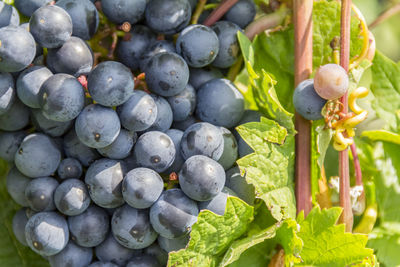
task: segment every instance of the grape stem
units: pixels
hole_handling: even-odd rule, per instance
[[[237,0],[223,0],[219,6],[211,13],[203,23],[206,26],[211,26],[221,18],[222,18],[225,13],[234,5],[239,1]]]
[[[386,20],[390,18],[400,12],[400,3],[397,3],[397,4],[391,7],[385,11],[380,14],[369,26],[370,30],[371,29],[377,26]]]
[[[193,14],[191,24],[197,24],[200,16],[204,9],[206,4],[207,0],[199,0],[197,4],[196,8]]]
[[[296,136],[296,145],[295,172],[296,186],[295,190],[296,196],[297,213],[304,211],[305,216],[309,213],[312,207],[311,194],[311,123],[296,113],[295,118],[295,125],[298,133]],[[313,43],[312,36],[313,31],[312,18],[313,0],[294,0],[294,14],[293,18],[294,22],[295,38],[295,84],[296,86],[301,82],[309,77],[312,72],[312,47]]]
[[[345,224],[345,228],[347,232],[351,232],[353,225],[353,218],[350,194],[349,160],[348,148],[344,150],[339,152],[339,166],[340,188],[339,197],[340,201],[340,205],[343,209],[339,222]],[[352,0],[342,0],[341,13],[341,27],[340,50],[340,64],[348,73],[349,69],[350,49],[350,30],[351,10]],[[348,97],[347,92],[341,99],[343,106],[343,112],[346,113],[348,112]]]

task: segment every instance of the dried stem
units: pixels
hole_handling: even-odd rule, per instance
[[[203,24],[207,26],[211,26],[216,22],[234,5],[239,1],[237,0],[223,0],[219,6],[215,9],[214,10],[203,23]]]
[[[353,218],[350,194],[349,160],[348,150],[346,150],[339,152],[339,166],[340,188],[340,204],[343,209],[339,222],[346,224],[346,231],[351,232],[353,225]],[[341,28],[340,51],[340,63],[343,68],[348,72],[349,68],[350,48],[350,30],[351,10],[352,0],[342,0],[341,15]],[[347,93],[340,99],[344,107],[343,112],[346,113],[348,112],[348,98]]]
[[[295,121],[297,133],[296,138],[296,190],[297,212],[304,211],[306,216],[312,208],[311,195],[311,138],[311,123],[296,113]],[[296,86],[302,81],[309,78],[312,71],[312,16],[313,0],[293,0],[294,8],[295,45],[295,84]]]
[[[400,3],[397,4],[383,12],[369,25],[370,30],[371,29],[375,27],[384,21],[390,18],[400,12]]]

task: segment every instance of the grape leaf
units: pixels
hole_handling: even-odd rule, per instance
[[[361,136],[369,138],[372,141],[383,141],[393,143],[399,145],[400,145],[400,135],[396,133],[391,132],[386,130],[376,130],[372,131],[366,131],[362,132]]]
[[[248,205],[243,201],[235,197],[228,197],[225,213],[222,217],[207,210],[202,211],[199,215],[197,222],[192,226],[191,237],[187,248],[169,254],[168,266],[176,267],[181,266],[211,267],[218,266],[223,254],[233,241],[240,237],[247,229],[249,224],[253,219],[253,207]]]
[[[369,237],[368,246],[374,249],[379,261],[387,266],[399,266],[400,260],[400,253],[399,255],[400,247],[400,234],[378,227],[370,233]]]

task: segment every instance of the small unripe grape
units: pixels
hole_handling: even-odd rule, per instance
[[[337,99],[343,96],[347,92],[349,84],[349,79],[347,74],[345,70],[340,66],[336,64],[327,64],[320,67],[317,71],[314,78],[314,86],[316,91],[319,96],[327,100],[332,100]]]

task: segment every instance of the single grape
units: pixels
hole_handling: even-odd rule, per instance
[[[64,179],[73,178],[79,179],[82,175],[83,172],[81,163],[76,159],[72,158],[64,158],[60,163],[58,167],[57,173],[60,179]]]
[[[61,154],[59,149],[52,139],[47,136],[43,134],[38,133],[34,133],[29,135],[25,137],[19,148],[17,153],[15,155],[15,164],[19,171],[25,175],[33,178],[50,176],[55,173],[61,160]]]
[[[48,177],[43,177],[34,179],[26,186],[25,191],[25,195],[28,202],[30,208],[35,211],[52,211],[56,209],[54,202],[54,198],[53,196],[55,191],[59,184],[54,178]]]
[[[190,126],[186,129],[182,138],[181,145],[181,152],[184,158],[187,159],[195,155],[204,155],[209,157],[215,160],[219,160],[223,154],[224,146],[224,141],[222,133],[219,128],[209,123],[203,122],[199,123],[196,123]]]
[[[134,78],[129,68],[118,62],[114,61],[106,61],[97,65],[90,73],[88,79],[88,89],[94,101],[95,101],[104,106],[112,107],[114,106],[118,106],[124,103],[132,96],[134,88]]]
[[[6,187],[9,194],[14,201],[18,204],[23,207],[29,207],[29,204],[25,195],[25,189],[31,181],[31,179],[19,172],[17,168],[13,167],[9,172],[6,178]]]
[[[162,249],[160,247],[155,241],[153,244],[146,248],[145,247],[144,254],[145,254],[150,256],[156,258],[161,266],[165,266],[167,265],[168,257],[168,253]]]
[[[13,102],[8,111],[1,115],[0,116],[0,130],[9,131],[17,131],[22,129],[26,127],[29,123],[29,108],[23,104],[20,100],[16,98]]]
[[[37,213],[30,218],[27,223],[25,229],[26,240],[30,248],[35,252],[43,256],[52,256],[62,251],[66,246],[69,240],[69,236],[68,225],[66,221],[62,216],[55,212],[41,212]]]
[[[124,199],[127,203],[129,205],[137,209],[145,209],[151,207],[157,200],[163,191],[164,185],[163,179],[161,177],[158,173],[150,169],[146,168],[137,168],[128,172],[124,178],[122,185],[122,192]]]
[[[163,193],[154,205],[150,208],[150,220],[153,227],[160,235],[169,238],[176,238],[188,234],[191,230],[191,226],[196,222],[199,211],[196,202],[185,195],[181,189],[170,189],[163,192]]]
[[[15,153],[17,152],[20,145],[27,134],[25,131],[19,131],[15,132],[0,132],[0,157],[10,163],[14,162]]]
[[[149,47],[151,45],[156,41],[156,35],[148,27],[141,25],[135,25],[132,29],[126,36],[126,37],[120,40],[116,50],[119,60],[124,64],[130,68],[134,70],[138,70],[140,66],[140,59],[141,57]]]
[[[87,266],[90,267],[118,267],[120,266],[110,262],[105,262],[97,261],[98,262],[94,262],[91,264]]]
[[[126,167],[124,163],[119,161],[108,159],[101,159],[94,162],[88,169],[86,173],[85,179],[85,183],[87,184],[92,201],[101,207],[106,208],[115,208],[123,205],[124,201],[122,194],[122,182],[126,171]]]
[[[187,116],[189,117],[182,121],[174,121],[172,125],[172,128],[174,128],[178,129],[182,131],[184,131],[192,125],[198,122],[194,116]]]
[[[217,162],[205,156],[201,155],[193,156],[186,160],[179,174],[179,183],[183,192],[188,196],[193,199],[199,201],[206,201],[210,200],[216,196],[220,193],[225,183],[225,172],[222,166]]]
[[[110,225],[109,221],[109,217],[106,211],[96,206],[89,206],[84,212],[76,216],[72,216],[68,217],[68,225],[70,230],[71,238],[75,243],[83,247],[92,247],[96,246],[100,244],[104,241],[108,234]]]
[[[25,235],[25,228],[27,223],[29,219],[27,215],[26,208],[23,208],[18,211],[17,211],[13,217],[12,222],[12,226],[13,232],[17,240],[24,246],[28,246]]]
[[[212,212],[222,216],[224,215],[228,197],[231,196],[237,196],[235,192],[230,189],[226,187],[224,187],[221,192],[212,199],[208,201],[199,202],[199,208],[200,210],[204,210],[206,209],[212,211]]]
[[[54,193],[54,201],[55,205],[60,212],[65,215],[70,216],[75,216],[81,214],[89,207],[90,202],[90,198],[85,184],[81,180],[75,179],[67,179],[60,184],[56,189]]]
[[[44,66],[45,65],[44,60],[43,51],[43,47],[42,47],[36,43],[36,51],[35,58],[32,63],[34,65],[40,66]],[[18,26],[24,29],[29,32],[29,22],[27,22],[20,25]]]
[[[170,41],[164,40],[158,40],[160,41],[153,42],[153,43],[150,47],[145,50],[144,54],[140,56],[140,67],[141,71],[145,72],[146,67],[153,56],[159,53],[165,52],[176,53],[176,51],[174,43]]]
[[[223,127],[219,127],[222,133],[224,141],[224,149],[223,153],[221,157],[218,161],[223,167],[226,170],[233,166],[238,158],[238,144],[235,137],[232,133],[232,132],[227,129]]]
[[[0,39],[1,43],[0,50],[0,71],[5,72],[17,72],[22,70],[31,64],[35,56],[36,52],[36,46],[35,41],[32,35],[24,29],[20,27],[12,26],[8,26],[0,28]]]
[[[46,59],[46,63],[50,70],[54,73],[63,73],[72,75],[76,77],[81,75],[88,74],[91,70],[93,66],[94,61],[92,52],[90,47],[86,43],[85,41],[77,37],[70,37],[61,47],[50,49],[48,49],[48,53]]]
[[[212,123],[215,125],[222,126],[228,128],[234,127],[240,120],[244,111],[244,99],[242,95],[231,81],[224,79],[214,79],[202,85],[197,92],[197,103],[196,114],[198,118],[206,122]]]
[[[134,250],[130,249],[127,248],[119,244],[115,239],[111,233],[110,233],[106,239],[99,245],[95,248],[96,255],[98,259],[104,262],[110,262],[118,265],[119,266],[125,266],[125,265],[129,259],[133,257],[134,253]]]
[[[252,0],[239,0],[236,4],[231,7],[224,16],[223,19],[231,22],[234,23],[240,27],[244,29],[247,26],[254,20],[256,13],[256,6]]]
[[[150,168],[158,172],[163,172],[169,168],[172,164],[175,158],[176,151],[173,142],[169,136],[161,132],[157,131],[151,131],[147,132],[139,137],[133,150],[135,156],[138,164],[142,167]]]
[[[144,16],[146,5],[147,0],[101,0],[102,10],[109,20],[110,19],[113,23],[121,24],[125,22],[129,22],[131,24],[135,24],[141,20]]]
[[[205,83],[211,80],[219,78],[223,78],[223,75],[219,69],[212,67],[206,66],[208,67],[200,68],[190,68],[190,74],[189,83],[197,90]]]
[[[119,243],[125,247],[132,249],[141,249],[146,247],[152,244],[156,240],[158,235],[154,230],[150,223],[148,210],[136,209],[131,207],[125,204],[124,206],[116,210],[113,215],[111,223],[112,228],[112,232],[115,238]]]
[[[247,183],[245,177],[241,175],[240,171],[238,167],[233,167],[226,172],[226,179],[225,186],[234,191],[238,196],[240,198],[246,202],[250,205],[254,205],[255,195],[255,190],[253,185]]]
[[[164,34],[168,35],[172,35],[180,31],[189,24],[191,16],[191,6],[187,0],[171,0],[167,1],[163,0],[150,0],[146,6],[145,15],[147,25],[155,31]]]
[[[14,80],[11,74],[4,72],[0,72],[0,115],[1,115],[7,112],[11,107],[15,100],[15,87]]]
[[[123,127],[131,131],[143,131],[149,128],[156,121],[158,112],[156,103],[154,99],[150,95],[143,91],[135,90],[130,98],[121,106],[117,107],[117,111]]]
[[[242,30],[239,26],[231,22],[227,21],[218,21],[211,27],[217,35],[219,40],[219,51],[217,56],[213,62],[212,65],[219,68],[227,68],[233,65],[236,61],[238,57],[240,50],[239,43],[237,37],[237,32]]]
[[[178,94],[184,90],[188,82],[189,78],[189,70],[187,65],[184,59],[178,55],[174,53],[165,52],[163,53],[159,53],[152,57],[149,62],[146,68],[146,81],[151,91],[157,94],[165,97],[172,96]]]
[[[161,267],[156,259],[148,255],[137,255],[139,256],[134,256],[128,263],[126,266],[127,267]]]
[[[190,237],[189,234],[176,238],[171,238],[173,239],[166,238],[162,236],[159,236],[157,240],[159,245],[164,251],[168,252],[177,251],[186,247],[189,242]]]
[[[325,104],[326,100],[320,97],[316,92],[314,86],[314,81],[311,79],[301,82],[297,87],[293,95],[293,103],[296,110],[301,116],[308,120],[315,120],[322,119],[321,111]]]
[[[38,95],[41,87],[45,81],[53,75],[51,71],[47,68],[43,66],[33,66],[28,68],[21,73],[18,77],[16,84],[17,94],[20,100],[26,105],[32,108],[40,108],[39,99]]]
[[[97,149],[98,152],[103,156],[112,159],[123,159],[129,156],[133,147],[136,142],[137,138],[137,133],[133,132],[123,129],[122,128],[118,136],[114,142],[107,146],[106,147]]]
[[[30,17],[35,11],[41,7],[46,5],[50,3],[53,0],[14,0],[14,4],[17,9],[24,15],[28,17]]]
[[[185,160],[184,159],[180,151],[181,142],[183,135],[183,131],[175,129],[169,129],[164,133],[170,137],[174,144],[176,152],[174,161],[172,165],[167,169],[166,173],[168,174],[174,172],[178,173],[180,170]]]
[[[1,1],[0,4],[0,29],[1,27],[10,26],[18,26],[20,23],[20,18],[17,9],[11,5],[4,3],[6,2]]]
[[[93,252],[91,248],[87,248],[76,245],[73,241],[69,241],[66,247],[59,253],[53,256],[49,256],[49,262],[51,266],[56,267],[67,267],[71,266],[78,267],[87,267],[92,260],[93,256]]]
[[[241,158],[254,152],[254,151],[244,140],[236,131],[234,133],[238,141],[238,146],[239,158]],[[259,122],[261,117],[261,115],[258,111],[250,110],[245,110],[243,116],[239,122],[238,125],[242,125],[249,122]]]
[[[155,121],[147,130],[148,131],[159,131],[164,132],[170,128],[172,124],[173,120],[173,112],[170,105],[166,99],[160,96],[153,94],[151,94],[151,96],[154,100],[157,106],[157,117]]]
[[[192,115],[195,109],[196,105],[196,93],[194,88],[189,83],[184,90],[180,93],[174,96],[168,97],[167,99],[169,103],[172,110],[173,116],[173,120],[176,121],[182,121],[186,119],[191,115]]]
[[[32,109],[31,112],[31,120],[33,125],[35,126],[36,130],[44,133],[50,136],[55,137],[59,137],[65,134],[72,127],[73,123],[73,120],[69,121],[63,122],[51,120],[45,117],[40,109]]]
[[[327,64],[320,67],[317,71],[314,78],[314,88],[317,94],[322,98],[328,100],[332,100],[337,99],[341,97],[348,91],[349,85],[349,78],[346,72],[340,65],[336,64]]]
[[[121,128],[119,119],[117,114],[114,110],[110,108],[104,107],[98,104],[92,104],[85,107],[81,113],[80,113],[75,122],[75,130],[79,140],[87,146],[94,148],[103,148],[109,145],[116,140],[119,134]]]
[[[70,15],[72,22],[73,28],[72,35],[87,40],[91,39],[96,32],[99,24],[99,16],[95,5],[91,1],[87,0],[60,0],[55,3],[62,8]],[[104,6],[103,9],[104,12]]]

